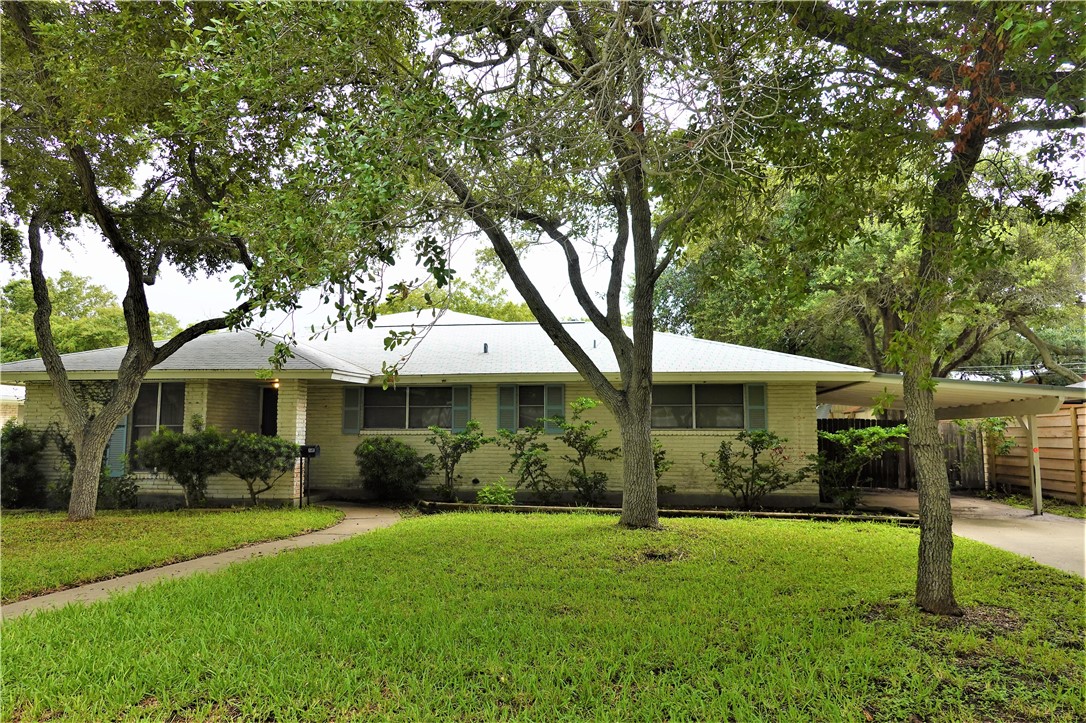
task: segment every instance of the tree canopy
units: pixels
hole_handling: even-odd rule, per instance
[[[897,371],[888,357],[895,332],[903,327],[898,302],[912,293],[919,245],[919,218],[915,211],[901,221],[862,220],[853,235],[831,250],[804,247],[796,211],[803,201],[790,196],[772,207],[768,224],[753,219],[727,241],[712,239],[706,246],[689,250],[682,264],[666,272],[657,291],[657,324],[660,329],[868,367],[880,371]],[[1001,210],[1002,221],[982,231],[1000,237],[985,243],[1001,247],[991,266],[971,273],[950,288],[950,301],[938,335],[932,375],[940,378],[966,366],[973,372],[1013,380],[1010,367],[1042,367],[1047,356],[1049,367],[1065,385],[1082,377],[1058,362],[1080,363],[1086,354],[1083,348],[1084,309],[1079,296],[1084,271],[1082,230],[1073,220],[1039,219],[1028,209],[1012,207]],[[1064,205],[1075,207],[1075,198]]]
[[[53,336],[58,352],[62,354],[123,345],[127,343],[127,331],[123,312],[115,295],[103,286],[90,283],[90,278],[78,276],[68,271],[62,271],[57,279],[48,279],[49,294],[53,305]],[[5,362],[31,358],[39,356],[33,321],[35,307],[32,285],[29,279],[14,279],[4,286],[0,298],[0,360]],[[176,318],[167,313],[151,312],[152,333],[156,339],[170,338],[181,328]]]

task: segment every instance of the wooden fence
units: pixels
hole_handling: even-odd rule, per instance
[[[1083,504],[1086,491],[1086,475],[1083,462],[1083,451],[1086,447],[1086,405],[1080,404],[1065,404],[1057,413],[1035,416],[1038,433],[1042,488],[1044,494]],[[998,484],[1024,488],[1028,493],[1030,481],[1027,453],[1028,437],[1026,431],[1017,424],[1008,428],[1007,437],[1014,437],[1016,444],[1007,454],[996,457],[993,479]]]
[[[946,451],[948,474],[953,489],[984,489],[985,467],[980,435],[977,430],[963,429],[952,422],[941,422],[940,429]],[[890,452],[869,464],[864,470],[860,484],[861,487],[882,488],[916,489],[915,471],[908,439],[901,439],[903,453]],[[890,427],[902,424],[904,420],[842,419],[817,419],[817,431],[837,432],[845,429],[877,426]],[[818,447],[820,453],[834,454],[837,446],[819,438]]]

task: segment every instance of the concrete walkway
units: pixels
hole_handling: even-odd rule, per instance
[[[1033,515],[1031,510],[1016,508],[993,501],[972,497],[952,496],[953,531],[955,535],[982,542],[1032,559],[1039,563],[1081,576],[1086,576],[1086,520],[1077,519],[1053,514]],[[863,499],[865,506],[890,508],[914,514],[918,513],[919,506],[916,492],[889,490],[878,490],[864,495]]]
[[[346,515],[341,522],[326,529],[290,538],[259,543],[236,549],[85,585],[0,606],[0,615],[5,621],[34,611],[61,607],[73,603],[88,603],[104,599],[116,592],[128,590],[161,580],[181,578],[198,573],[215,572],[236,563],[285,551],[339,542],[364,533],[391,525],[400,519],[397,513],[389,509],[342,504],[331,504]]]

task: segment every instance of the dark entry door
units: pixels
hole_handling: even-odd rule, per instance
[[[262,389],[261,419],[260,430],[261,434],[267,436],[277,436],[277,412],[278,390],[279,389],[268,387]]]

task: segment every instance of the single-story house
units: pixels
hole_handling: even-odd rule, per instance
[[[359,495],[354,450],[363,437],[392,435],[425,453],[433,450],[425,440],[430,424],[457,430],[475,418],[487,434],[531,425],[537,419],[566,412],[571,401],[593,393],[538,324],[499,321],[456,313],[409,312],[380,317],[374,327],[343,331],[298,344],[282,368],[270,372],[267,347],[249,330],[206,335],[188,344],[150,372],[131,414],[117,429],[107,455],[112,474],[122,474],[125,455],[157,427],[187,428],[196,414],[211,426],[277,435],[292,441],[320,446],[320,456],[310,461],[310,492],[345,497]],[[900,408],[901,378],[835,362],[657,332],[654,342],[653,432],[673,463],[660,484],[676,487],[672,502],[722,502],[704,458],[744,429],[766,428],[787,439],[786,452],[796,467],[817,451],[816,406],[820,403],[863,405],[889,392]],[[1063,390],[1021,385],[943,381],[936,392],[941,417],[1044,413],[1058,408]],[[40,359],[0,366],[4,381],[26,385],[25,420],[35,429],[62,422],[63,414]],[[112,348],[64,355],[65,366],[91,403],[115,377],[124,348]],[[509,451],[490,444],[462,460],[460,498],[471,500],[477,487],[509,476]],[[605,338],[588,322],[565,322],[565,328],[607,375],[618,381],[618,364]],[[170,478],[134,469],[143,499],[180,498],[180,489]],[[210,481],[208,496],[212,502],[231,503],[247,499],[242,481],[225,476]],[[818,502],[817,483],[813,480],[773,495],[773,503],[788,506]],[[299,501],[301,465],[292,479],[281,480],[263,499]],[[621,459],[597,466],[609,475],[609,487],[617,500],[622,481]],[[612,431],[609,442],[620,444],[616,423],[602,405],[586,415]],[[384,344],[389,332],[418,331],[411,343],[389,351]],[[397,384],[384,388],[384,364],[399,364]],[[551,471],[563,471],[562,450],[551,442]],[[61,462],[54,456],[43,460],[47,473],[56,474]]]

